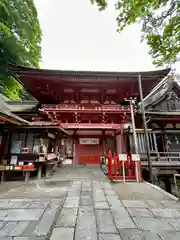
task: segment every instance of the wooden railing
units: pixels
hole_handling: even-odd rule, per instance
[[[108,105],[90,104],[59,104],[57,105],[52,104],[48,105],[43,105],[42,108],[43,109],[46,111],[89,111],[112,112],[130,112],[130,108],[129,107],[125,107],[118,105]]]
[[[151,152],[150,154],[151,160],[162,161],[180,161],[180,152]],[[140,153],[141,158],[142,162],[143,160],[147,160],[147,154],[145,153]]]

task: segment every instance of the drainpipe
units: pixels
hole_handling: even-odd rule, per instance
[[[136,129],[135,124],[134,111],[133,106],[135,102],[133,101],[135,100],[130,100],[130,105],[131,115],[132,125],[133,137],[134,141],[135,153],[138,154],[138,147],[137,140]]]
[[[145,112],[143,97],[142,84],[142,78],[140,73],[138,76],[138,81],[140,96],[141,108],[141,112],[143,121],[145,137],[146,144],[147,150],[146,148],[147,152],[147,157],[149,170],[150,176],[150,182],[153,183],[153,182],[152,165],[150,155],[150,149],[149,138],[147,128],[147,126]]]

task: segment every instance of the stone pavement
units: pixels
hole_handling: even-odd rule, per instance
[[[59,170],[54,176],[47,181],[43,181],[39,183],[33,182],[26,185],[18,186],[8,190],[0,195],[0,240],[61,240],[139,240],[180,240],[180,204],[163,193],[155,189],[151,186],[145,183],[135,184],[137,183],[123,183],[113,184],[107,181],[99,168],[65,168],[66,175],[62,174],[63,169]],[[81,176],[78,181],[78,175]],[[23,193],[25,197],[22,197]]]

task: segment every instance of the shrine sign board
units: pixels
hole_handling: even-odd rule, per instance
[[[127,154],[119,154],[119,160],[123,162],[127,161]]]
[[[138,154],[132,154],[132,161],[136,162],[140,161],[140,155]]]
[[[98,145],[99,143],[99,139],[97,138],[80,138],[79,141],[80,144],[83,145]]]

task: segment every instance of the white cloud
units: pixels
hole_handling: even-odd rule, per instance
[[[140,38],[141,34],[140,30],[140,26],[136,24],[127,28],[123,33],[119,34],[116,31],[116,14],[112,3],[105,12],[98,12],[97,7],[90,5],[89,0],[34,0],[37,7],[41,26],[43,32],[42,51],[42,61],[41,68],[60,69],[83,70],[126,71],[143,71],[155,69],[155,68],[152,64],[152,60],[148,53],[148,46],[144,43],[140,43]],[[180,73],[180,64],[176,64],[176,68],[178,68]]]

